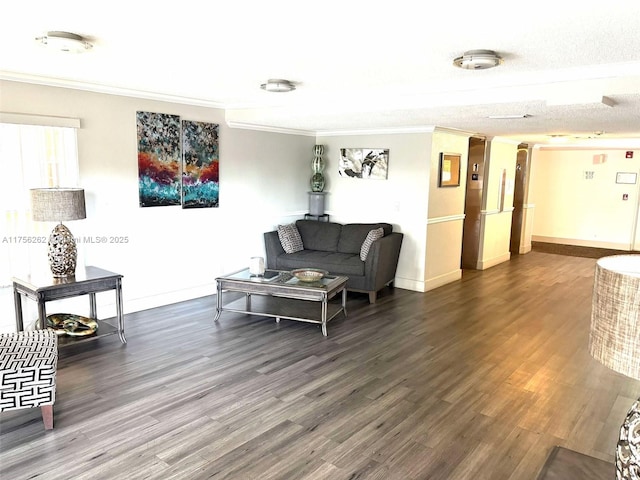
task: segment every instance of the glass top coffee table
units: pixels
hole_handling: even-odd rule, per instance
[[[328,275],[316,282],[302,282],[286,271],[266,270],[263,276],[251,275],[248,268],[233,273],[216,278],[217,286],[216,312],[215,321],[219,319],[223,311],[274,317],[278,323],[282,319],[286,319],[321,324],[323,336],[327,336],[327,323],[341,313],[346,316],[346,284],[349,277]],[[223,292],[243,292],[245,297],[223,305]],[[341,293],[342,299],[340,304],[328,301]],[[320,309],[310,308],[309,302],[320,302]]]

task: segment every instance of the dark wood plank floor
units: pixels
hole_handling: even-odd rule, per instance
[[[537,480],[604,480],[616,478],[614,464],[606,461],[557,446],[552,450]]]
[[[219,479],[535,479],[555,444],[611,462],[618,428],[629,406],[640,393],[640,382],[616,374],[589,357],[587,350],[594,259],[533,252],[484,271],[466,271],[463,280],[423,294],[399,289],[383,291],[376,305],[369,305],[365,294],[349,294],[347,319],[340,317],[329,323],[329,338],[323,338],[317,325],[224,313],[219,323],[213,324],[214,297],[204,298],[126,316],[128,345],[122,346],[115,335],[61,350],[54,431],[45,432],[37,409],[0,414],[0,478],[5,479]]]

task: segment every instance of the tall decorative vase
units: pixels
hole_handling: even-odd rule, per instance
[[[325,166],[322,156],[324,148],[323,145],[315,145],[314,150],[314,158],[312,162],[312,168],[313,174],[311,178],[311,188],[312,192],[323,192],[325,185],[325,181],[323,173]]]

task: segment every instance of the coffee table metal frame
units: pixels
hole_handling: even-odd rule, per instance
[[[286,271],[267,270],[265,274],[278,274],[272,278],[251,276],[247,268],[233,273],[216,278],[217,287],[216,314],[214,321],[218,321],[223,311],[271,317],[279,323],[281,318],[317,324],[322,325],[322,334],[327,337],[327,323],[342,312],[346,316],[346,284],[349,277],[341,276],[327,276],[320,282],[307,283],[299,281]],[[280,311],[269,311],[252,309],[251,300],[252,295],[279,297],[286,299],[321,302],[321,312],[320,319],[316,319]],[[244,308],[223,305],[223,292],[239,292],[245,294]],[[335,312],[329,313],[329,300],[342,293],[341,305]]]

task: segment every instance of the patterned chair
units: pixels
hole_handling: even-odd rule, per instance
[[[41,407],[45,429],[53,429],[53,404],[55,400],[58,351],[58,342],[56,334],[50,329],[27,331],[7,334],[0,334],[0,412],[22,408]]]

